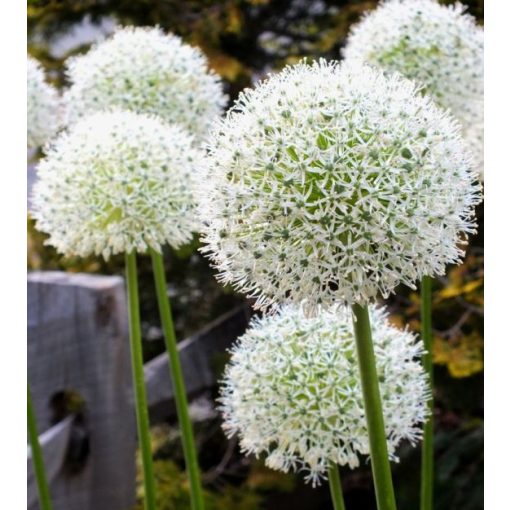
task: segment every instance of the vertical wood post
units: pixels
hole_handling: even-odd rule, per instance
[[[72,467],[66,463],[50,485],[55,510],[128,510],[135,503],[135,463],[136,437],[129,358],[129,349],[124,281],[120,277],[52,272],[33,272],[28,274],[28,373],[39,430],[44,432],[54,425],[55,415],[51,405],[52,398],[60,392],[71,391],[78,393],[85,401],[83,419],[76,422],[70,433],[68,457],[73,459]]]

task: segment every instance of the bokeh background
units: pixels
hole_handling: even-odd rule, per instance
[[[28,34],[28,52],[43,63],[51,81],[59,87],[66,87],[63,63],[68,56],[87,51],[91,43],[108,35],[118,25],[159,26],[182,37],[187,42],[201,47],[209,59],[211,67],[223,77],[226,91],[234,101],[240,91],[272,72],[303,57],[337,59],[349,28],[366,11],[378,4],[372,0],[222,0],[67,0],[29,1],[27,12]],[[436,510],[479,510],[483,508],[483,205],[478,209],[479,233],[471,239],[464,264],[450,269],[444,278],[436,280],[434,290],[434,354],[436,385],[435,415],[436,429]],[[298,475],[285,475],[268,470],[261,461],[241,456],[237,445],[223,436],[219,418],[214,412],[215,390],[202,399],[206,417],[197,424],[197,439],[206,483],[208,506],[211,510],[244,510],[331,509],[327,485],[312,490]],[[212,270],[197,250],[200,244],[197,238],[189,246],[165,254],[178,337],[182,339],[245,301],[242,296],[216,283]],[[185,510],[189,507],[182,455],[173,422],[153,427],[153,443],[160,494],[160,510]],[[65,259],[44,244],[45,236],[37,232],[29,215],[27,222],[28,236],[28,269],[123,274],[123,259],[115,257],[106,262],[99,258]],[[146,361],[164,351],[164,346],[153,290],[149,259],[140,258],[144,356]],[[420,450],[404,444],[400,451],[400,463],[393,466],[400,510],[418,508]],[[347,508],[367,510],[375,508],[369,466],[354,471],[344,470],[342,476]],[[401,287],[389,303],[394,323],[419,331],[419,295]],[[468,10],[483,24],[483,0],[463,0]],[[219,377],[227,358],[226,353],[216,366]]]

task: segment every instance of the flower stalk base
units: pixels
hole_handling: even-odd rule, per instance
[[[136,251],[125,254],[129,317],[130,345],[134,390],[136,417],[137,423],[139,444],[141,452],[144,492],[144,510],[156,510],[156,492],[151,448],[148,410],[143,368],[143,363],[140,320],[137,274]]]
[[[342,489],[341,482],[338,465],[332,464],[328,469],[328,478],[331,496],[333,503],[334,510],[345,510],[345,506]]]
[[[167,286],[162,255],[154,250],[151,250],[151,255],[158,303],[169,361],[169,368],[174,390],[177,411],[182,437],[182,442],[187,472],[189,478],[192,510],[203,510],[204,506],[199,465],[194,441],[192,424],[189,416],[186,392],[173,322],[171,308],[167,293]]]
[[[430,387],[430,397],[428,404],[430,413],[427,421],[424,426],[422,449],[421,470],[421,481],[420,510],[433,510],[433,478],[434,466],[433,421],[433,371],[432,348],[433,339],[432,334],[432,278],[428,276],[423,276],[421,284],[421,313],[422,335],[425,351],[423,355],[423,365],[425,370],[428,375]]]
[[[35,414],[33,407],[30,389],[27,384],[27,420],[28,432],[31,446],[33,466],[37,484],[39,497],[39,501],[41,510],[52,510],[52,506],[51,501],[44,463],[41,447],[39,443]]]
[[[369,316],[367,307],[354,304],[352,308],[354,317],[354,327],[362,390],[364,401],[370,446],[371,462],[378,510],[396,510],[396,505],[388,453],[380,393]]]

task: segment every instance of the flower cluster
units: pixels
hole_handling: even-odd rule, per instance
[[[267,308],[275,303],[308,301],[311,307],[339,302],[364,304],[374,299],[380,291],[385,298],[400,282],[412,287],[415,281],[425,275],[443,274],[447,263],[458,262],[463,253],[460,244],[475,228],[473,207],[479,200],[479,184],[457,122],[447,113],[419,93],[413,83],[398,75],[388,76],[371,66],[321,61],[308,65],[304,62],[288,67],[251,90],[245,91],[224,119],[216,124],[209,140],[208,177],[203,188],[204,250],[220,272],[219,281],[228,282],[257,299],[256,307]]]
[[[39,230],[50,234],[48,242],[64,254],[84,256],[94,253],[108,258],[111,254],[136,250],[143,252],[151,247],[157,250],[166,243],[176,247],[190,240],[197,227],[195,195],[195,173],[203,158],[201,153],[192,147],[192,140],[188,133],[179,127],[164,124],[157,118],[130,112],[94,113],[76,124],[70,132],[62,134],[49,149],[46,158],[40,163],[33,196],[33,213]]]
[[[379,66],[391,72],[398,72],[422,85],[426,93],[430,95],[442,106],[451,110],[452,114],[461,122],[465,136],[476,158],[476,167],[483,173],[483,95],[484,91],[483,72],[484,48],[483,29],[476,25],[474,18],[464,12],[465,8],[461,4],[442,6],[435,0],[387,0],[353,27],[343,53],[346,59],[359,59]]]
[[[219,77],[207,69],[207,60],[201,51],[186,44],[176,35],[165,35],[159,28],[136,28],[128,27],[119,30],[109,39],[96,45],[87,54],[69,59],[67,71],[71,86],[64,96],[68,109],[68,122],[72,124],[78,119],[90,113],[115,107],[141,113],[157,115],[168,122],[181,124],[197,137],[204,135],[215,117],[221,114],[226,102]]]
[[[285,471],[302,469],[308,473],[307,478],[315,484],[324,476],[330,463],[358,467],[360,455],[369,455],[369,444],[360,378],[356,362],[356,347],[350,311],[342,307],[323,310],[314,318],[307,318],[302,308],[288,305],[276,315],[254,320],[251,326],[234,347],[221,389],[220,409],[224,417],[224,429],[229,436],[239,433],[242,451],[256,455],[267,454],[266,463],[271,468]],[[410,333],[391,326],[383,309],[371,307],[370,312],[389,454],[396,461],[395,448],[404,439],[414,442],[421,437],[421,424],[426,420],[428,412],[426,403],[429,397],[427,377],[418,359],[423,352],[422,344]]]
[[[27,143],[28,147],[33,148],[42,147],[57,131],[59,127],[59,113],[60,101],[57,91],[49,84],[45,80],[45,74],[40,64],[33,58],[29,56],[27,58]]]

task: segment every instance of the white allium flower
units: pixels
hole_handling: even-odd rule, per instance
[[[150,247],[159,250],[166,242],[175,247],[189,241],[197,227],[195,193],[195,174],[203,159],[202,153],[192,147],[192,136],[179,127],[163,123],[160,119],[130,112],[94,113],[79,122],[68,132],[62,134],[48,150],[47,155],[40,163],[33,195],[33,212],[38,229],[49,234],[48,244],[55,246],[59,252],[70,255],[102,254],[106,259],[112,254],[134,250],[144,252]]]
[[[461,122],[464,134],[476,159],[476,167],[483,173],[483,104],[484,84],[483,80],[484,48],[483,29],[477,25],[474,18],[464,12],[466,7],[459,3],[448,6],[441,5],[435,0],[388,0],[381,3],[378,8],[364,16],[360,23],[353,27],[347,41],[343,54],[346,59],[359,59],[378,66],[391,72],[398,72],[422,85],[426,93],[430,95],[442,106],[450,109],[453,115]]]
[[[232,359],[227,366],[219,401],[224,420],[223,427],[229,437],[239,433],[241,450],[248,454],[267,455],[265,462],[271,468],[284,471],[305,470],[308,478],[315,484],[324,476],[330,463],[358,467],[361,455],[369,455],[369,443],[351,314],[347,308],[339,307],[323,310],[314,318],[307,318],[302,308],[295,306],[286,306],[276,315],[254,320],[249,328],[232,350]],[[428,417],[427,402],[429,397],[428,380],[419,360],[424,347],[411,333],[391,326],[383,309],[371,306],[370,311],[374,346],[390,459],[397,461],[395,451],[401,440],[406,439],[414,443],[421,437],[421,425]]]
[[[69,59],[67,70],[71,86],[64,96],[68,107],[69,124],[90,113],[115,107],[136,112],[157,115],[168,122],[181,124],[197,137],[203,136],[208,130],[213,119],[221,114],[226,103],[219,77],[208,69],[207,60],[201,51],[186,44],[177,36],[164,34],[159,28],[140,28],[126,27],[115,32],[112,37],[96,45],[87,54]]]
[[[39,63],[33,58],[29,56],[27,58],[27,144],[29,148],[35,148],[44,146],[49,139],[56,133],[60,126],[59,119],[59,115],[60,103],[59,96],[55,88],[46,82],[44,70]]]
[[[467,234],[475,230],[473,206],[480,200],[477,178],[457,123],[450,115],[418,92],[414,84],[399,75],[386,76],[377,69],[362,65],[320,61],[288,67],[251,90],[245,91],[223,121],[216,123],[209,142],[208,175],[203,188],[204,249],[220,272],[219,281],[228,282],[257,299],[256,307],[266,308],[275,303],[308,301],[310,307],[338,302],[366,304],[381,292],[385,298],[400,282],[414,288],[414,282],[424,275],[443,274],[448,263],[458,262],[463,254],[461,246]]]

